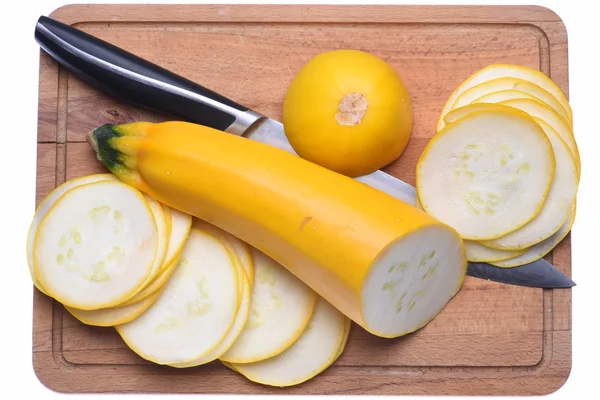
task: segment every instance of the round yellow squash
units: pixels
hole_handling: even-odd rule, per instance
[[[336,50],[320,54],[310,60],[295,76],[288,89],[283,102],[283,123],[286,135],[295,151],[303,158],[339,173],[353,177],[369,174],[387,165],[399,157],[405,149],[411,134],[413,123],[413,111],[409,93],[397,71],[385,61],[369,53],[356,50]]]

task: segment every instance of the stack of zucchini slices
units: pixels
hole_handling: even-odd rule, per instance
[[[511,268],[530,263],[545,256],[568,234],[574,222],[581,161],[573,131],[573,116],[568,100],[556,83],[540,71],[525,67],[506,64],[493,64],[477,71],[460,84],[446,102],[437,125],[437,132],[420,157],[416,172],[418,207],[456,229],[464,240],[468,261],[487,262],[499,267]]]
[[[70,180],[54,189],[38,207],[31,224],[27,241],[27,256],[33,282],[40,291],[61,303],[75,318],[88,325],[114,327],[129,348],[141,357],[152,362],[177,368],[193,367],[218,360],[251,381],[274,386],[291,386],[307,381],[322,372],[335,362],[344,350],[350,329],[350,320],[274,260],[220,228],[163,204],[119,180],[113,174],[96,174]]]

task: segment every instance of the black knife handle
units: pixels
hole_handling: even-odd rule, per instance
[[[238,135],[243,134],[252,124],[263,116],[221,95],[111,44],[75,28],[45,16],[41,16],[36,24],[35,39],[42,49],[75,75],[104,92],[122,100],[150,109],[171,114],[189,121]]]

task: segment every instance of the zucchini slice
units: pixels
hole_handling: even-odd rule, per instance
[[[192,216],[174,209],[167,207],[169,209],[169,213],[171,224],[171,230],[167,247],[167,252],[161,268],[161,271],[167,268],[180,254],[184,246],[190,232],[192,224]]]
[[[526,93],[533,96],[542,102],[548,105],[565,119],[569,124],[572,130],[573,126],[573,122],[569,114],[561,103],[550,93],[539,86],[533,83],[526,81],[522,81],[515,83],[513,89]]]
[[[566,110],[571,120],[572,118],[572,111],[567,98],[558,85],[552,79],[542,72],[534,69],[522,66],[510,64],[492,64],[478,70],[472,74],[466,79],[452,92],[443,108],[437,127],[437,132],[444,128],[445,123],[442,117],[452,109],[458,97],[464,92],[472,87],[484,82],[499,78],[510,77],[529,81],[541,87],[555,97]]]
[[[500,261],[516,257],[525,252],[525,250],[503,250],[487,247],[475,241],[468,240],[464,240],[464,244],[468,261],[475,262],[483,262]]]
[[[576,162],[567,145],[552,127],[542,120],[534,118],[544,131],[552,144],[556,162],[555,176],[550,190],[541,212],[531,221],[521,228],[506,235],[490,241],[482,241],[481,244],[488,247],[507,250],[519,250],[526,249],[548,238],[560,229],[569,216],[578,191],[579,180]]]
[[[241,300],[234,322],[224,338],[215,349],[199,359],[182,363],[171,364],[172,367],[181,368],[195,367],[212,361],[217,359],[229,349],[237,339],[245,327],[249,315],[251,300],[251,288],[247,277],[243,267],[239,264],[238,267],[238,278],[242,283]]]
[[[171,260],[170,264],[162,268],[158,275],[152,280],[141,290],[132,297],[126,301],[119,305],[124,306],[132,304],[140,301],[156,292],[164,286],[171,276],[177,266],[178,263],[181,256],[181,251],[177,256]]]
[[[549,107],[544,105],[537,101],[529,99],[513,99],[511,100],[506,100],[499,103],[500,104],[512,107],[524,111],[532,117],[537,118],[544,121],[556,131],[568,146],[576,161],[578,170],[578,176],[580,173],[580,158],[577,144],[569,124],[555,111]]]
[[[159,273],[162,267],[166,257],[169,243],[170,228],[167,223],[167,219],[165,217],[163,206],[151,196],[144,194],[147,202],[153,214],[158,235],[158,242],[155,256],[151,271],[141,287],[140,290],[153,280]]]
[[[145,298],[164,286],[171,276],[181,257],[181,253],[190,232],[192,225],[192,217],[189,215],[167,207],[169,211],[166,215],[167,225],[170,218],[171,221],[171,233],[167,247],[167,253],[165,256],[165,260],[153,279],[148,282],[143,288],[131,298],[121,304],[123,306],[135,303]]]
[[[352,325],[352,320],[346,317],[346,321],[343,335],[343,339],[339,346],[338,351],[336,354],[334,362],[341,356],[345,349],[348,339]]]
[[[251,249],[249,245],[235,236],[220,228],[206,221],[197,218],[193,218],[193,225],[198,229],[204,230],[212,234],[220,239],[233,251],[238,255],[239,259],[243,266],[251,287],[253,286],[254,276],[254,269]]]
[[[518,229],[534,219],[541,211],[555,175],[555,160],[551,143],[540,126],[527,113],[507,107],[496,108],[491,104],[482,110],[471,112],[440,131],[428,144],[417,163],[416,177],[418,201],[426,212],[455,229],[463,238],[477,241],[495,239]]]
[[[167,237],[171,238],[172,229],[172,225],[171,208],[168,206],[164,204],[160,203],[163,213],[165,219],[165,223],[167,228]]]
[[[336,361],[343,352],[349,332],[350,320],[341,313],[323,298],[319,297],[316,304],[315,310],[309,323],[298,340],[280,354],[261,361],[249,363],[233,363],[223,362],[229,368],[241,374],[251,381],[265,385],[280,387],[286,387],[300,384],[313,378],[324,371]]]
[[[198,359],[213,351],[225,337],[234,322],[239,303],[237,267],[229,252],[219,239],[203,231],[192,229],[184,247],[181,258],[174,272],[151,307],[131,322],[115,326],[115,328],[129,348],[146,360],[162,365],[186,362]]]
[[[41,285],[35,275],[33,261],[33,247],[35,235],[41,221],[48,211],[61,196],[67,191],[75,187],[83,184],[106,180],[118,180],[113,173],[107,173],[105,174],[96,174],[72,179],[67,181],[53,189],[39,205],[36,210],[29,228],[27,239],[27,259],[32,281],[37,288],[43,293],[48,295],[44,288]]]
[[[124,302],[122,305],[126,305],[138,302],[156,291],[162,287],[170,277],[178,262],[181,256],[182,250],[188,237],[191,227],[192,217],[189,215],[163,205],[163,210],[167,210],[165,215],[167,224],[171,226],[170,230],[170,234],[167,246],[167,251],[162,265],[159,269],[155,277],[146,284],[141,291],[137,293],[131,298]]]
[[[82,310],[66,306],[65,309],[72,315],[81,322],[88,325],[104,327],[110,327],[132,321],[148,309],[158,297],[160,291],[153,293],[141,300],[127,305],[91,310]]]
[[[503,101],[517,99],[527,99],[537,101],[547,107],[549,107],[548,105],[535,97],[524,92],[512,89],[506,89],[508,90],[503,90],[486,94],[474,100],[471,104],[478,103],[500,103]]]
[[[248,275],[241,260],[241,258],[236,248],[233,243],[237,239],[233,236],[213,225],[206,223],[196,218],[193,218],[192,226],[196,229],[204,231],[218,238],[227,249],[234,260],[235,263],[238,268],[238,272],[241,272],[248,279]],[[238,277],[238,291],[240,294],[240,302],[241,300],[241,295],[244,289],[243,286],[243,281],[242,277]]]
[[[489,263],[498,267],[507,268],[516,267],[530,263],[542,258],[555,248],[567,235],[570,231],[574,223],[576,212],[575,202],[572,206],[570,214],[568,218],[557,232],[543,241],[534,245],[521,255],[510,259]]]
[[[459,108],[467,105],[471,103],[482,96],[495,92],[504,90],[513,89],[515,84],[524,80],[512,77],[503,77],[483,82],[468,89],[458,96],[454,104],[451,109]]]
[[[503,77],[478,84],[463,92],[457,99],[451,109],[459,108],[477,102],[490,102],[484,97],[493,93],[511,90],[517,91],[521,98],[530,98],[538,101],[552,108],[568,122],[572,129],[572,121],[569,114],[561,103],[550,93],[539,86],[529,81],[522,79],[510,77]],[[506,96],[507,92],[502,94]]]
[[[511,110],[507,108],[508,106],[492,103],[472,103],[468,105],[453,109],[449,112],[443,117],[446,125],[452,124],[456,122],[465,116],[471,113],[478,111],[482,111],[487,110],[493,111],[504,112],[502,111],[510,112]]]
[[[247,363],[262,360],[276,355],[282,352],[296,341],[308,323],[313,313],[318,296],[315,292],[281,265],[254,248],[252,248],[255,272],[255,281],[252,289],[250,314],[244,329],[235,342],[219,359],[226,361],[240,363]]]
[[[152,270],[160,238],[155,219],[146,197],[139,191],[124,183],[114,180],[104,180],[77,186],[65,192],[48,211],[38,227],[33,248],[35,274],[50,296],[67,306],[87,310],[116,306],[134,295],[143,285]]]

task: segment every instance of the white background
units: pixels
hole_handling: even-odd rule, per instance
[[[40,15],[46,15],[68,2],[53,0],[10,0],[2,2],[0,74],[3,83],[0,87],[0,216],[0,333],[0,398],[69,399],[77,400],[85,397],[77,395],[67,397],[50,391],[41,385],[33,373],[31,359],[32,287],[25,258],[25,237],[34,210],[37,120],[37,97],[39,48],[33,37],[35,22]],[[596,329],[599,312],[599,259],[596,255],[600,227],[598,186],[600,182],[598,162],[600,155],[597,148],[600,125],[594,118],[600,116],[599,53],[598,15],[592,1],[461,1],[361,1],[313,1],[307,3],[482,4],[537,4],[551,8],[563,19],[568,31],[570,85],[570,99],[574,114],[574,127],[582,158],[582,176],[578,199],[577,219],[572,231],[573,245],[573,278],[579,284],[573,291],[573,362],[572,373],[566,384],[557,392],[547,397],[550,399],[586,399],[600,398],[595,382],[598,378],[599,334]],[[204,1],[205,3],[302,3],[302,1],[270,1]],[[111,0],[103,3],[155,3],[156,1],[125,1]],[[157,3],[202,3],[203,1],[163,0]],[[87,394],[86,398],[108,399],[109,396]],[[154,396],[130,395],[134,399],[154,398]],[[164,399],[184,397],[163,395]],[[99,3],[93,0],[81,0],[87,3]]]

